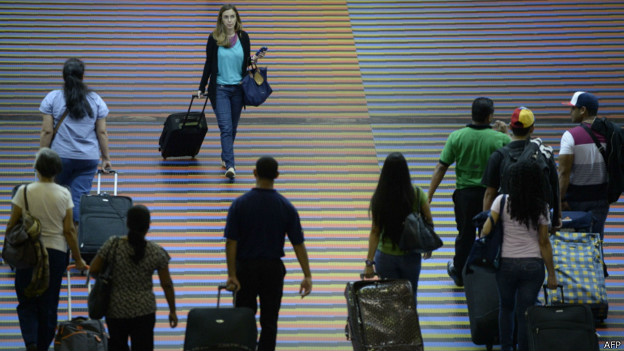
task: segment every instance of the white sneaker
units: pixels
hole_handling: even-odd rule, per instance
[[[225,172],[225,176],[230,179],[234,179],[236,175],[235,170],[233,167],[231,167]]]

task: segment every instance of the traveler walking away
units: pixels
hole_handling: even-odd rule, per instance
[[[416,303],[419,276],[421,269],[421,254],[414,251],[404,251],[399,248],[399,242],[405,219],[412,212],[419,212],[427,222],[433,224],[433,219],[425,193],[420,187],[412,185],[408,165],[403,155],[397,151],[388,155],[384,162],[376,189],[371,199],[369,210],[372,220],[367,256],[364,273],[366,277],[372,277],[375,270],[382,279],[406,279],[410,281]],[[427,252],[422,256],[426,259],[431,257],[431,252]]]
[[[70,249],[78,270],[86,270],[86,265],[79,252],[76,232],[73,220],[73,208],[72,196],[67,188],[54,183],[54,177],[62,171],[62,160],[56,152],[46,147],[42,147],[37,154],[34,166],[38,181],[28,184],[26,195],[24,185],[18,189],[12,201],[13,207],[6,229],[7,233],[17,222],[22,215],[27,197],[28,207],[29,212],[40,221],[41,227],[40,241],[46,249],[47,256],[38,268],[43,271],[40,279],[48,279],[48,288],[39,295],[34,297],[29,294],[29,286],[34,276],[33,268],[16,269],[15,280],[15,288],[18,300],[17,311],[22,336],[28,351],[35,350],[48,350],[54,337],[58,316],[57,312],[62,279],[69,262],[68,249]]]
[[[257,160],[254,175],[256,179],[256,187],[233,201],[229,209],[224,234],[226,241],[226,252],[228,276],[226,284],[229,290],[237,291],[236,307],[249,307],[256,313],[258,307],[257,302],[258,296],[260,303],[260,317],[261,333],[258,346],[258,351],[270,351],[275,350],[279,311],[283,292],[284,278],[286,271],[281,259],[284,255],[285,235],[289,238],[304,275],[299,292],[302,298],[308,295],[313,287],[307,252],[304,242],[304,237],[298,212],[289,200],[274,190],[274,181],[279,175],[277,162],[273,157],[265,156]]]
[[[178,321],[176,311],[174,287],[170,276],[169,265],[170,256],[161,246],[145,238],[150,226],[150,211],[144,205],[135,205],[128,210],[127,217],[128,234],[124,237],[112,237],[101,248],[93,260],[90,267],[90,273],[95,276],[104,271],[105,265],[115,262],[112,271],[110,300],[106,315],[106,320],[110,333],[109,351],[130,350],[127,339],[131,338],[132,350],[144,350],[148,351],[154,349],[154,329],[156,318],[156,302],[153,290],[152,275],[156,270],[169,307],[169,324],[171,328],[176,328]]]
[[[40,111],[44,114],[43,118],[40,142],[40,147],[49,147],[58,153],[61,158],[63,168],[62,172],[55,177],[55,181],[70,188],[74,205],[73,214],[74,221],[78,222],[80,218],[80,200],[82,195],[89,194],[101,155],[102,162],[101,167],[106,174],[111,167],[106,120],[109,110],[106,104],[98,94],[88,88],[83,81],[85,66],[81,59],[71,58],[65,62],[63,69],[64,89],[54,90],[47,94],[40,106]]]
[[[454,210],[458,233],[455,242],[455,256],[447,265],[447,272],[457,286],[463,286],[461,274],[476,235],[476,230],[471,219],[482,210],[485,187],[480,183],[487,163],[492,152],[504,146],[510,142],[510,137],[503,133],[493,130],[490,125],[494,114],[494,103],[490,98],[480,97],[473,101],[472,108],[472,123],[461,129],[450,134],[442,151],[439,162],[436,166],[428,191],[428,201],[432,201],[434,194],[450,166],[455,162],[456,184],[456,189],[453,194]]]
[[[533,112],[525,107],[519,107],[513,112],[509,126],[513,134],[512,141],[504,147],[493,152],[488,161],[481,183],[487,187],[483,201],[483,211],[489,210],[495,197],[501,193],[508,193],[507,184],[504,180],[509,178],[509,170],[512,164],[527,159],[532,159],[536,161],[541,169],[545,181],[543,182],[545,197],[549,205],[553,210],[552,231],[558,230],[561,226],[561,215],[559,191],[559,181],[552,148],[542,143],[541,139],[531,137],[535,127],[535,118]]]
[[[503,230],[503,238],[500,267],[496,273],[496,278],[500,300],[499,319],[499,332],[502,351],[514,350],[514,323],[518,322],[518,350],[528,350],[528,332],[525,312],[529,306],[534,305],[545,279],[544,265],[548,271],[547,282],[548,288],[553,289],[557,287],[552,248],[548,233],[549,217],[548,205],[542,190],[544,179],[541,168],[535,160],[522,160],[511,165],[509,172],[510,176],[506,187],[509,191],[502,214],[498,212],[504,194],[497,196],[491,207],[491,216],[494,223],[488,218],[481,233],[484,237],[490,233],[495,223],[502,218]]]

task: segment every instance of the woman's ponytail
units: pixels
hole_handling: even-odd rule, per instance
[[[65,62],[63,70],[64,86],[64,93],[66,105],[70,116],[75,119],[81,119],[84,117],[85,113],[91,117],[94,116],[93,111],[87,99],[87,95],[89,91],[87,87],[83,82],[84,70],[84,64],[81,60],[74,58],[70,58]]]
[[[147,241],[144,239],[146,234],[149,229],[150,221],[150,213],[148,208],[142,205],[136,205],[128,210],[127,218],[128,236],[128,242],[134,250],[134,254],[131,257],[134,262],[137,263],[144,257]]]

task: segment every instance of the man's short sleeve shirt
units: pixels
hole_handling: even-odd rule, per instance
[[[481,183],[483,174],[491,154],[496,150],[508,144],[511,140],[508,135],[494,130],[488,126],[480,127],[470,125],[450,134],[448,139],[440,156],[440,162],[447,165],[455,163],[456,179],[456,189],[463,189],[473,187],[484,187]]]

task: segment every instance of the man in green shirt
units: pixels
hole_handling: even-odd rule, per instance
[[[456,189],[453,194],[454,210],[458,232],[455,243],[455,255],[453,260],[448,262],[447,267],[448,274],[454,281],[457,286],[463,286],[461,273],[475,238],[476,229],[472,223],[472,218],[482,210],[482,202],[486,188],[481,183],[483,173],[492,152],[508,144],[511,140],[506,133],[506,126],[502,121],[502,133],[493,129],[490,125],[494,112],[494,105],[491,99],[484,97],[479,97],[472,102],[472,123],[450,134],[447,140],[431,180],[428,192],[428,199],[431,203],[434,194],[451,164],[455,163],[456,181]]]

